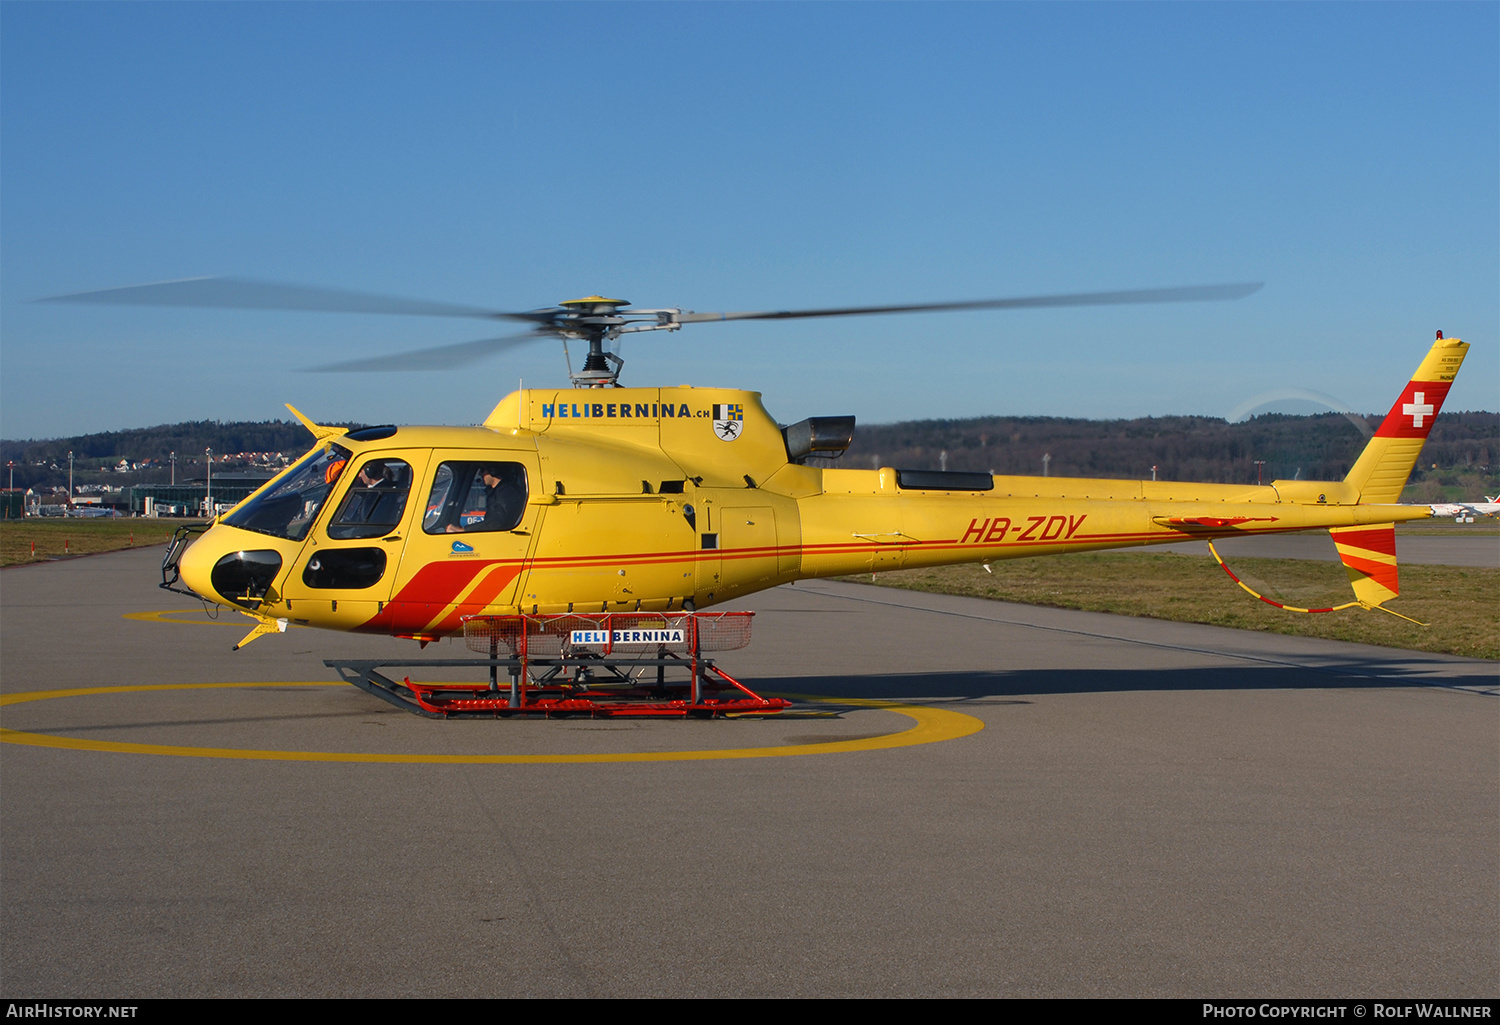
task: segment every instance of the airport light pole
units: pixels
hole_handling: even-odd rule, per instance
[[[175,472],[176,456],[175,451],[170,451],[171,480],[171,485],[175,487]]]
[[[207,515],[212,519],[213,513],[213,509],[211,497],[212,451],[210,447],[205,449],[207,465],[206,492],[206,498],[205,502]]]
[[[71,507],[73,501],[74,483],[74,453],[70,450],[68,454],[69,464],[69,478],[68,503]]]
[[[1266,461],[1264,460],[1256,460],[1252,461],[1257,465],[1257,484],[1260,485],[1263,483],[1263,467]]]

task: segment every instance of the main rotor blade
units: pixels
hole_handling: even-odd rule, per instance
[[[534,332],[517,335],[497,337],[447,345],[385,356],[364,358],[307,368],[307,372],[367,372],[445,370],[470,364],[507,349],[548,337],[546,333]]]
[[[941,303],[888,306],[853,307],[789,311],[735,312],[711,313],[684,312],[674,319],[682,323],[763,319],[789,319],[899,313],[1020,308],[1084,306],[1200,301],[1222,301],[1242,298],[1262,289],[1263,283],[1251,283],[1053,295]]]
[[[551,318],[524,313],[509,313],[455,304],[377,295],[351,291],[221,277],[200,277],[46,297],[38,302],[119,304],[134,305],[283,310],[457,317],[490,319],[545,320]]]

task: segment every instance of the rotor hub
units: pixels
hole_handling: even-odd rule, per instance
[[[569,375],[576,388],[600,388],[616,385],[623,362],[622,357],[604,350],[604,341],[618,338],[622,328],[631,323],[629,315],[621,315],[621,308],[631,305],[629,301],[594,295],[563,302],[558,303],[559,312],[552,328],[563,336],[588,341],[589,349],[581,371]]]
[[[564,301],[557,304],[562,308],[572,313],[591,315],[602,315],[607,316],[615,313],[619,308],[631,305],[630,301],[613,299],[595,295],[577,299]]]

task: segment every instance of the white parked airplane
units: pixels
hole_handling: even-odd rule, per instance
[[[1485,496],[1485,501],[1481,502],[1459,503],[1435,503],[1430,506],[1433,517],[1450,517],[1457,518],[1478,515],[1493,515],[1500,514],[1500,496]]]

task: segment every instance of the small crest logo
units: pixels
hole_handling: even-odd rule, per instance
[[[454,540],[451,546],[451,552],[455,554],[469,554],[474,552],[474,548],[460,541]]]
[[[743,414],[743,408],[741,404],[713,404],[712,409],[714,433],[723,441],[735,441],[740,435],[744,427]]]

